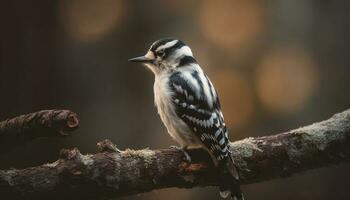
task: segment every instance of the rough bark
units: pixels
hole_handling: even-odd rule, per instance
[[[4,152],[35,138],[42,137],[46,137],[65,136],[69,135],[71,131],[75,130],[79,125],[79,120],[77,114],[69,110],[42,110],[37,112],[26,114],[10,119],[0,122],[0,152]]]
[[[59,160],[41,166],[23,169],[0,170],[0,194],[5,195],[10,199],[37,199],[38,197],[50,199],[104,199],[140,193],[162,188],[173,187],[188,188],[200,186],[214,186],[218,185],[217,171],[211,163],[210,159],[203,150],[195,149],[190,151],[192,162],[188,164],[182,152],[175,149],[152,150],[148,149],[119,151],[110,141],[106,140],[97,144],[100,152],[90,155],[82,155],[78,149],[61,151]],[[294,173],[335,164],[346,162],[350,160],[350,110],[335,115],[330,119],[304,127],[275,135],[253,138],[249,138],[231,143],[231,148],[242,178],[242,184],[248,184],[276,178],[286,177]]]

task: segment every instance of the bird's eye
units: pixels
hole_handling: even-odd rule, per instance
[[[157,54],[159,57],[163,57],[165,53],[164,50],[161,50],[157,52]]]

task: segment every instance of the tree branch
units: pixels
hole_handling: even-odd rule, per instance
[[[98,143],[98,147],[101,152],[91,155],[82,155],[78,149],[68,150],[61,150],[60,159],[55,162],[36,167],[18,170],[16,169],[0,171],[0,193],[8,195],[8,199],[34,199],[38,198],[63,199],[83,198],[88,199],[104,199],[146,192],[156,189],[171,187],[188,188],[200,186],[215,186],[219,183],[217,171],[213,166],[207,154],[203,150],[195,149],[190,151],[192,163],[186,162],[183,153],[174,149],[152,150],[148,149],[119,151],[110,141],[106,140]],[[334,115],[328,120],[276,135],[254,138],[249,138],[231,143],[231,149],[240,172],[243,184],[254,183],[275,178],[286,177],[294,173],[325,166],[350,161],[350,110]]]
[[[69,110],[42,110],[37,112],[26,114],[10,119],[0,122],[0,152],[3,152],[21,144],[22,143],[40,137],[51,137],[64,136],[69,135],[71,131],[75,130],[79,125],[79,120],[77,114]]]
[[[79,119],[75,113],[69,110],[42,110],[37,112],[21,115],[17,117],[0,122],[0,137],[21,137],[21,136],[28,138],[32,138],[42,136],[48,136],[43,133],[34,133],[33,129],[34,130],[40,128],[52,129],[52,130],[56,131],[62,135],[66,135],[70,131],[74,130],[78,127],[79,123]],[[24,135],[29,133],[34,135],[28,136],[22,136]]]

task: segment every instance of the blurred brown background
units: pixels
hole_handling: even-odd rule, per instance
[[[109,137],[120,148],[164,148],[175,144],[166,133],[153,105],[153,75],[142,67],[127,62],[128,58],[143,54],[154,40],[168,36],[176,37],[183,40],[191,47],[197,59],[217,87],[222,100],[224,114],[231,133],[231,140],[277,133],[325,119],[337,112],[350,108],[350,55],[349,2],[345,1],[244,0],[206,1],[187,0],[183,1],[172,0],[168,1],[154,0],[150,1],[92,0],[33,1],[7,0],[0,2],[0,92],[0,119],[48,108],[66,108],[77,112],[81,119],[81,127],[72,137],[61,139],[39,139],[9,153],[0,154],[0,169],[29,167],[56,160],[60,149],[77,147],[84,153],[96,152],[96,142]],[[242,186],[248,200],[267,199],[336,199],[341,200],[350,199],[348,188],[350,178],[349,165],[340,165],[294,175],[290,178]],[[134,200],[163,199],[219,199],[216,187],[192,190],[168,189],[126,198]]]

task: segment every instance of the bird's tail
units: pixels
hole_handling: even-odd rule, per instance
[[[229,154],[227,158],[222,160],[223,161],[219,163],[220,172],[221,171],[224,173],[220,173],[222,178],[222,183],[223,183],[220,187],[220,196],[225,199],[238,200],[244,200],[244,197],[241,191],[239,181],[240,183],[238,172],[233,159],[229,152]]]

